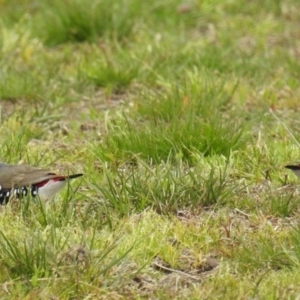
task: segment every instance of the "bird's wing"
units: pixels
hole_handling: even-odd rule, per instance
[[[48,179],[55,178],[57,175],[50,171],[51,170],[35,168],[28,165],[6,165],[5,168],[0,168],[0,184],[2,188],[10,188],[15,187],[28,186]]]

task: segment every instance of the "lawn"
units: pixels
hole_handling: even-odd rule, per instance
[[[113,0],[0,0],[0,160],[9,163],[25,163],[63,173],[84,173],[84,177],[74,180],[50,202],[45,203],[38,199],[11,199],[8,205],[0,207],[0,299],[296,299],[300,294],[300,200],[298,179],[284,166],[299,161],[300,114],[300,2],[296,0],[235,1],[231,0],[164,0]]]

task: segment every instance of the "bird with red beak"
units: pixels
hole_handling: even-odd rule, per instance
[[[47,200],[51,198],[60,190],[65,186],[68,180],[83,176],[81,173],[69,175],[59,175],[47,169],[42,169],[31,166],[25,164],[13,165],[1,162],[0,163],[0,205],[6,204],[12,195],[20,199],[30,193],[32,197],[39,196],[42,200]]]

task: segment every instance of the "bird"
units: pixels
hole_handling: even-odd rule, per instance
[[[21,198],[28,195],[30,193],[33,198],[39,196],[43,200],[48,200],[53,197],[55,193],[62,189],[66,184],[68,180],[83,176],[83,174],[81,173],[69,175],[59,175],[47,169],[43,169],[24,164],[8,164],[0,161],[0,205],[4,205],[8,203],[10,198],[14,195],[17,198]]]
[[[298,177],[299,180],[300,178],[300,164],[298,165],[286,165],[285,168],[292,170],[294,174]]]

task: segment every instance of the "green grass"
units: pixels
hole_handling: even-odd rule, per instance
[[[38,1],[30,0],[14,1],[0,0],[0,160],[11,163],[26,163],[64,173],[81,172],[85,174],[82,179],[75,180],[48,204],[35,199],[12,200],[6,207],[0,207],[0,299],[120,299],[295,299],[299,294],[299,196],[297,179],[284,165],[299,161],[299,50],[297,34],[300,7],[296,0],[280,1],[193,1],[186,3],[178,0],[158,1],[120,0],[112,1]]]
[[[68,42],[82,42],[84,41],[95,42],[100,38],[114,38],[121,41],[133,33],[135,23],[134,21],[138,15],[139,5],[137,1],[130,3],[123,1],[119,1],[112,5],[109,2],[100,0],[94,1],[86,1],[84,7],[81,0],[71,2],[71,10],[70,5],[67,1],[55,1],[50,3],[44,2],[36,15],[34,21],[40,24],[40,27],[36,27],[33,23],[33,31],[48,45],[52,46]]]

